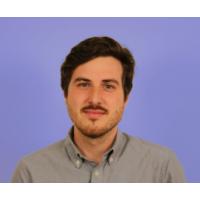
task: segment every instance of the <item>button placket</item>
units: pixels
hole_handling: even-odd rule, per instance
[[[98,170],[94,170],[94,174],[96,178],[97,177],[99,176],[99,171]]]
[[[81,163],[80,160],[76,160],[76,167],[79,168]]]

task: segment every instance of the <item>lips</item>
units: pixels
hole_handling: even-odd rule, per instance
[[[95,119],[100,117],[105,114],[107,113],[103,110],[99,109],[84,109],[83,111],[87,116],[87,117],[91,119]]]

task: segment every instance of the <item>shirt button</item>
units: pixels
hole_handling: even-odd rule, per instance
[[[99,176],[99,172],[96,170],[94,173],[95,176]]]
[[[110,164],[111,163],[115,160],[111,157],[109,159]]]
[[[79,169],[80,165],[80,160],[76,160],[76,165]]]

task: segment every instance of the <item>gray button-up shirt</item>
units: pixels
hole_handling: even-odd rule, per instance
[[[46,148],[39,151],[22,159],[18,165],[12,178],[12,182],[81,182],[185,182],[185,180],[182,169],[174,154],[166,148],[142,140],[118,131],[117,136],[113,145],[104,155],[101,163],[97,165],[92,161],[87,160],[87,158],[83,156],[73,142],[73,128],[69,131],[68,138],[51,145]]]

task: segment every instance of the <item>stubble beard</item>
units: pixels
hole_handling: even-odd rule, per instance
[[[116,127],[120,121],[121,120],[124,109],[124,106],[121,106],[119,109],[115,110],[109,117],[109,113],[105,114],[108,116],[107,122],[103,119],[91,120],[87,118],[85,118],[81,112],[77,113],[72,109],[71,109],[69,105],[68,106],[68,112],[71,119],[74,124],[74,126],[78,129],[81,134],[91,139],[95,139],[104,137],[106,135]],[[106,122],[101,122],[104,120]],[[107,116],[103,116],[101,117],[105,117]]]

